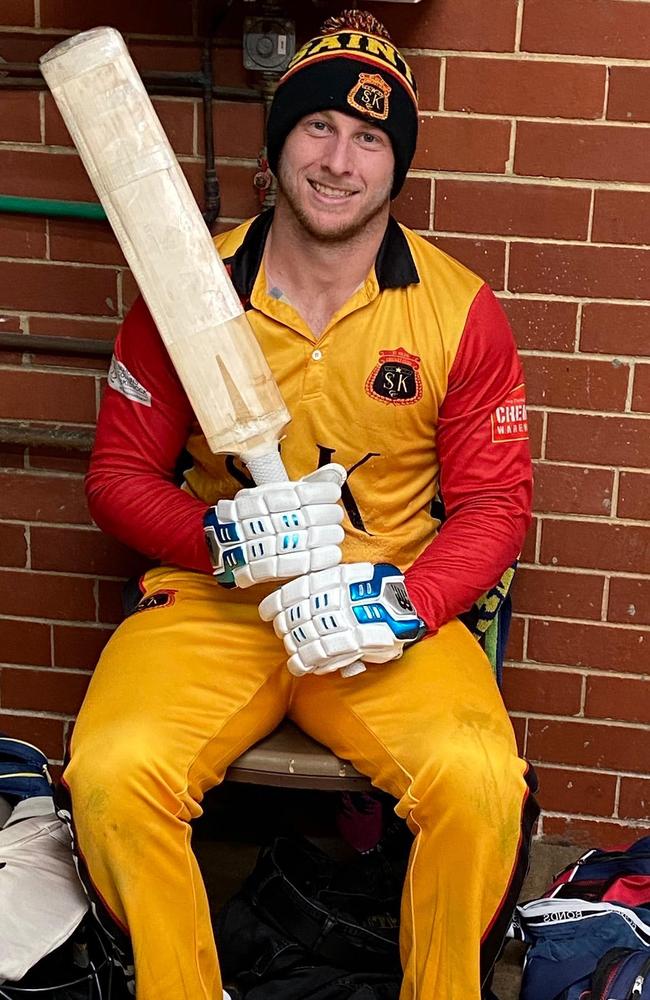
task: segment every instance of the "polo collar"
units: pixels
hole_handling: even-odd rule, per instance
[[[401,228],[391,215],[376,258],[375,271],[380,291],[392,288],[402,288],[420,281],[418,272],[407,240]],[[273,209],[269,209],[254,218],[246,233],[243,242],[232,258],[225,261],[229,268],[234,286],[242,301],[248,303],[261,266],[267,237],[273,220]]]

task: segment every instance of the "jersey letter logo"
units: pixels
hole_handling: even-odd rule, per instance
[[[491,416],[492,443],[524,440],[528,440],[528,430],[525,388],[523,384],[513,389],[502,403],[496,407]]]
[[[389,98],[392,88],[379,74],[373,74],[361,73],[357,82],[348,94],[347,100],[351,107],[378,120],[384,120],[388,118],[389,112]]]
[[[366,392],[372,397],[386,404],[407,405],[417,402],[422,396],[422,382],[419,374],[420,358],[411,354],[401,348],[379,351],[379,361],[367,379],[365,385]]]

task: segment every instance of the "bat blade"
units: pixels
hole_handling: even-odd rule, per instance
[[[42,71],[158,329],[212,451],[241,455],[258,481],[287,478],[276,447],[290,417],[274,379],[172,149],[123,40],[117,30],[103,26],[66,39],[40,58]]]

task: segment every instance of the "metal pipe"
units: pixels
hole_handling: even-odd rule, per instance
[[[95,220],[106,220],[106,215],[100,203],[77,202],[73,201],[0,195],[0,213],[19,214],[30,214],[48,217],[58,217],[77,218]]]
[[[0,425],[0,443],[18,445],[24,447],[53,447],[72,451],[89,452],[92,448],[94,437],[94,431],[90,430],[73,428],[59,424],[47,426],[34,426],[26,422],[2,421]]]
[[[37,336],[21,334],[0,332],[0,349],[15,350],[30,353],[67,354],[85,356],[111,357],[113,350],[113,342],[92,339],[41,335]]]

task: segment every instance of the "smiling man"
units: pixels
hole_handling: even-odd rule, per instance
[[[534,774],[519,754],[487,657],[457,616],[494,584],[519,553],[530,518],[531,480],[522,374],[510,330],[494,295],[481,279],[400,224],[389,213],[415,151],[418,117],[415,82],[408,65],[372,15],[348,10],[300,50],[278,88],[268,122],[268,155],[279,182],[277,206],[215,240],[293,416],[281,452],[292,481],[255,488],[233,457],[211,455],[146,307],[138,300],[120,330],[114,353],[123,378],[110,380],[102,405],[88,483],[89,507],[100,526],[161,563],[142,577],[139,599],[102,654],[73,734],[71,760],[65,772],[80,848],[98,908],[126,953],[133,946],[137,1000],[222,1000],[222,986],[205,891],[190,846],[189,820],[201,814],[201,798],[240,753],[288,716],[391,794],[415,837],[403,894],[400,946],[404,974],[400,1000],[474,1000],[487,995],[491,973],[527,866],[528,843],[535,815]],[[183,448],[192,457],[180,490],[173,478]],[[433,514],[439,490],[447,507],[444,525]]]

